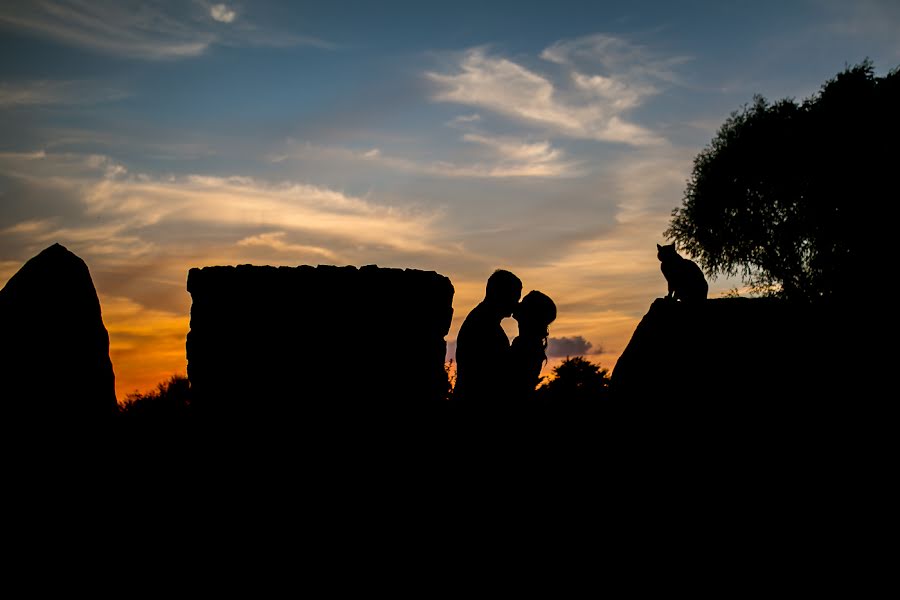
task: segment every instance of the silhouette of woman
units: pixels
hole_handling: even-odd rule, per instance
[[[531,291],[526,295],[515,309],[513,316],[518,322],[519,334],[511,344],[510,370],[511,380],[510,385],[511,399],[517,402],[533,400],[535,389],[540,379],[540,372],[547,359],[546,352],[549,325],[556,319],[557,309],[551,298],[538,291]]]

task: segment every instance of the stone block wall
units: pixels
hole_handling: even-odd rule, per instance
[[[448,278],[434,272],[365,266],[360,268],[325,266],[276,267],[243,265],[190,269],[187,288],[192,297],[191,328],[187,338],[188,373],[197,414],[257,415],[270,416],[366,409],[414,409],[438,402],[448,389],[444,367],[447,335],[452,317],[453,286]]]

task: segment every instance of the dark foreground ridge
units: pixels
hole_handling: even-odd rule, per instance
[[[191,329],[187,338],[188,374],[197,415],[232,416],[301,416],[323,412],[358,411],[367,407],[413,411],[446,398],[448,382],[445,370],[446,340],[451,322],[454,289],[449,279],[434,272],[385,268],[320,266],[280,267],[242,265],[235,267],[210,267],[189,270],[187,287],[192,296]]]
[[[109,353],[109,336],[102,320],[100,303],[87,266],[84,261],[61,245],[55,244],[29,260],[0,291],[0,379],[3,383],[2,412],[7,416],[59,419],[92,419],[115,414],[117,408],[114,375]]]

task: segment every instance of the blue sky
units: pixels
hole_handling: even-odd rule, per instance
[[[771,98],[811,96],[828,77],[869,56],[880,75],[900,64],[900,3],[893,1],[806,1],[785,2],[280,2],[4,2],[0,12],[0,284],[39,250],[58,240],[89,262],[103,305],[121,392],[150,386],[171,372],[184,370],[184,344],[190,301],[184,287],[188,267],[216,264],[367,264],[435,270],[452,278],[457,290],[451,342],[463,317],[481,298],[485,278],[497,267],[512,269],[529,288],[549,293],[560,307],[551,354],[583,353],[611,368],[650,301],[666,289],[654,253],[671,211],[680,201],[693,159],[728,115],[759,93]],[[377,350],[377,341],[348,341],[348,355],[363,360]],[[716,280],[713,295],[741,283]]]

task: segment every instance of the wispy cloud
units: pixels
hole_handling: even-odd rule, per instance
[[[517,138],[501,137],[492,137],[482,134],[468,133],[463,136],[464,141],[481,145],[490,149],[496,157],[497,163],[493,165],[476,169],[486,172],[485,176],[496,177],[565,177],[579,175],[578,163],[566,159],[564,151],[555,147],[548,141],[528,142]]]
[[[29,152],[0,152],[0,160],[22,161],[25,160],[37,160],[46,158],[46,153],[42,149],[37,151]]]
[[[900,59],[900,37],[896,34],[900,28],[900,4],[892,0],[860,0],[850,3],[837,0],[817,0],[817,4],[821,5],[832,18],[824,28],[831,35],[854,37],[866,40],[871,49],[879,46],[895,61]],[[896,65],[885,65],[890,68]]]
[[[33,234],[42,233],[48,230],[52,225],[53,221],[49,219],[43,219],[39,220],[28,220],[22,221],[4,229],[0,230],[0,233],[12,235],[15,234]]]
[[[0,108],[10,108],[30,106],[67,105],[85,105],[116,101],[128,97],[128,93],[123,90],[102,85],[95,82],[78,80],[72,81],[56,80],[31,80],[15,82],[0,82]]]
[[[454,118],[446,124],[449,126],[460,126],[465,127],[473,123],[477,122],[481,120],[481,116],[476,113],[468,115],[460,115]]]
[[[566,77],[554,79],[551,75],[539,73],[507,58],[490,54],[486,48],[473,48],[465,52],[452,72],[428,72],[425,76],[437,86],[433,99],[481,108],[536,126],[544,127],[555,135],[637,145],[651,145],[663,142],[663,138],[648,129],[627,120],[625,113],[658,92],[657,83],[671,83],[676,79],[670,68],[684,59],[655,59],[648,51],[612,36],[593,36],[554,44],[541,52],[541,58],[559,66]]]
[[[177,177],[161,177],[129,172],[124,166],[104,156],[94,155],[8,153],[1,156],[0,168],[6,175],[25,179],[35,186],[49,186],[75,193],[83,214],[81,225],[70,219],[64,229],[55,227],[52,219],[25,219],[8,227],[6,233],[26,233],[40,241],[60,237],[85,243],[118,241],[130,244],[141,241],[154,242],[149,229],[190,227],[198,231],[214,232],[220,243],[225,243],[234,231],[263,230],[259,233],[241,236],[230,243],[246,246],[265,245],[272,249],[288,251],[302,250],[325,256],[337,257],[336,248],[379,247],[404,252],[439,253],[440,249],[432,244],[432,225],[439,213],[410,207],[402,208],[383,205],[327,187],[293,181],[267,182],[248,177],[196,175]],[[326,241],[333,246],[303,244],[287,241],[285,235],[297,235]]]
[[[684,188],[690,174],[693,153],[693,149],[672,149],[664,152],[657,152],[639,157],[631,157],[617,161],[610,185],[617,201],[616,222],[623,224],[634,224],[649,229],[664,230],[670,216],[671,209],[680,204]]]
[[[270,249],[280,253],[288,253],[299,256],[323,258],[333,261],[337,258],[335,253],[325,248],[289,242],[285,240],[287,233],[283,231],[269,232],[244,238],[237,242],[238,246],[256,246]]]
[[[494,137],[477,133],[466,133],[459,139],[480,149],[479,156],[472,160],[463,162],[442,160],[423,161],[390,154],[379,148],[356,150],[346,148],[317,146],[307,143],[288,142],[286,151],[269,157],[274,163],[290,159],[307,159],[314,158],[363,162],[394,170],[445,178],[498,179],[511,178],[559,178],[576,177],[581,174],[581,163],[568,159],[562,149],[555,147],[547,140],[530,141],[512,137]]]
[[[232,23],[236,16],[236,12],[224,4],[217,4],[210,7],[210,16],[215,20],[224,23]]]
[[[275,227],[328,238],[339,245],[354,244],[389,246],[414,252],[428,250],[427,234],[430,217],[379,206],[362,199],[320,186],[291,182],[271,184],[240,176],[225,177],[195,175],[169,180],[132,178],[123,180],[104,180],[91,186],[83,198],[87,215],[104,215],[126,220],[134,227],[183,224],[224,229],[254,227],[269,229]]]
[[[139,2],[135,0],[102,0],[90,3],[79,0],[37,0],[33,2],[14,2],[0,4],[0,27],[14,28],[18,32],[30,32],[63,43],[124,57],[157,60],[171,60],[200,56],[214,44],[279,46],[308,45],[324,48],[334,47],[327,42],[314,37],[274,31],[264,31],[251,23],[237,23],[237,13],[225,4],[207,5],[203,3],[170,4],[161,2]]]
[[[160,6],[142,5],[132,2],[104,2],[86,3],[75,1],[35,1],[37,2],[4,4],[0,11],[0,23],[45,36],[64,43],[135,58],[162,59],[183,58],[202,54],[215,39],[214,35],[171,15]]]
[[[606,34],[595,34],[567,40],[561,40],[546,48],[541,54],[541,58],[550,62],[568,66],[579,71],[599,71],[625,88],[635,88],[645,94],[657,93],[657,83],[679,83],[676,67],[690,60],[688,56],[662,56],[646,47],[629,41],[623,38]]]

